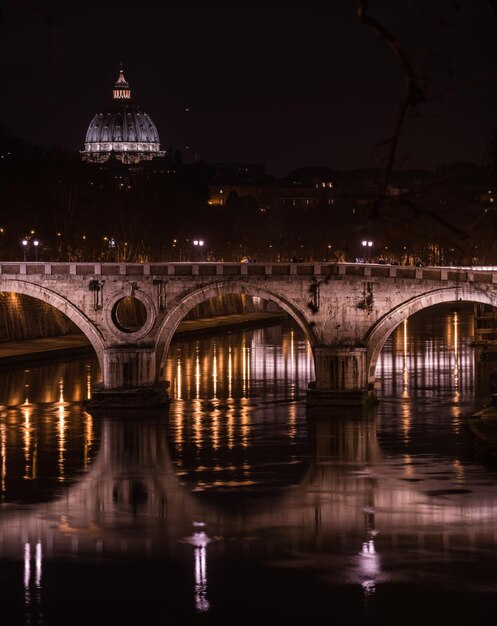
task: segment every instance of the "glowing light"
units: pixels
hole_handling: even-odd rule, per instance
[[[5,423],[0,423],[0,444],[1,466],[1,484],[2,500],[4,499],[6,492],[7,461],[6,440],[6,427]]]
[[[247,405],[248,402],[246,398],[242,398],[242,405],[240,415],[241,437],[241,443],[242,447],[248,447],[248,439],[250,428],[250,406]]]
[[[58,407],[58,413],[59,417],[57,427],[58,449],[58,480],[62,483],[65,479],[65,433],[66,429],[63,393],[63,380],[61,380],[59,384],[59,391],[60,391]]]
[[[31,429],[30,416],[31,410],[30,406],[25,404],[22,408],[22,412],[24,416],[24,426],[23,430],[24,438],[24,446],[25,468],[25,474],[23,478],[27,480],[34,478],[33,473],[32,461],[31,454],[32,454],[31,447]]]
[[[200,365],[199,350],[198,343],[196,349],[195,371],[196,393],[196,398],[197,400],[200,396]]]
[[[42,566],[42,546],[39,540],[36,545],[35,552],[35,585],[39,590],[41,586]]]
[[[91,366],[87,366],[86,369],[86,398],[89,399],[91,398],[92,384],[92,377]]]
[[[200,401],[196,401],[194,406],[193,423],[193,432],[194,436],[193,439],[196,446],[200,449],[202,446],[203,441],[202,424],[202,420],[203,410]]]
[[[181,379],[182,371],[181,360],[178,356],[177,363],[177,384],[176,395],[177,399],[181,399]]]
[[[403,368],[402,372],[403,378],[403,387],[402,396],[405,398],[409,398],[409,382],[408,359],[408,340],[407,329],[408,321],[406,318],[403,322]]]
[[[459,356],[458,352],[459,336],[459,324],[458,313],[454,312],[453,326],[453,330],[454,360],[454,366],[453,370],[454,378],[454,399],[458,400],[460,395],[459,386]]]
[[[205,612],[209,610],[210,606],[207,596],[207,585],[208,581],[207,574],[207,547],[211,540],[203,530],[194,534],[187,540],[194,546],[194,566],[195,584],[194,591],[195,607],[198,612]],[[205,526],[205,524],[201,522],[193,525],[200,527]]]
[[[84,469],[87,470],[91,459],[91,453],[94,435],[93,428],[93,419],[91,415],[87,413],[86,418],[85,428],[84,443],[84,454],[83,458],[84,462]]]
[[[25,543],[24,548],[24,578],[25,600],[29,606],[30,600],[30,585],[31,569],[30,565],[31,559],[31,547],[29,543]]]
[[[24,545],[24,574],[23,578],[24,584],[24,600],[27,609],[29,609],[31,604],[31,567],[32,557],[31,544],[27,541]],[[35,566],[34,577],[34,586],[39,595],[41,587],[42,569],[42,547],[41,542],[39,539],[35,545],[34,556],[34,562]],[[38,602],[40,599],[38,595]]]
[[[228,353],[228,398],[232,398],[232,387],[233,371],[232,354],[232,350],[231,346],[229,346]]]
[[[215,343],[214,345],[213,363],[212,367],[213,371],[212,375],[213,379],[213,398],[216,399],[217,395],[217,379],[218,375],[217,368],[217,349]]]
[[[217,410],[212,413],[211,420],[212,445],[213,449],[217,449],[219,446],[219,431],[220,427],[219,422],[219,414]]]
[[[245,335],[243,336],[242,349],[242,380],[243,396],[246,396],[247,392],[247,367],[246,354]]]
[[[296,362],[295,353],[294,336],[294,332],[291,328],[290,335],[290,361],[289,365],[290,387],[290,395],[291,399],[295,399],[295,376]]]
[[[362,581],[361,585],[366,598],[372,595],[376,590],[376,581],[381,572],[381,563],[379,555],[377,554],[373,538],[375,531],[369,533],[369,537],[367,541],[363,542],[360,556],[359,567]]]

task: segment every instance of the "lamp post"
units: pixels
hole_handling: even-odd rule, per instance
[[[37,263],[38,259],[38,251],[39,241],[34,239],[33,244],[35,251],[35,260]]]
[[[113,261],[114,259],[114,252],[116,252],[116,254],[117,258],[115,260],[119,261],[118,255],[117,244],[115,238],[112,236],[108,237],[103,237],[105,238],[103,239],[107,241],[108,249],[108,260]]]
[[[374,243],[370,240],[363,240],[362,243],[363,249],[364,249],[367,260],[370,260],[371,256],[371,249]]]
[[[200,261],[202,261],[202,249],[204,245],[204,241],[200,239],[198,240],[197,239],[193,240],[194,247],[199,247],[200,251]]]
[[[22,243],[23,250],[24,262],[26,262],[27,258],[27,250],[29,242],[28,239],[23,239],[21,243]]]

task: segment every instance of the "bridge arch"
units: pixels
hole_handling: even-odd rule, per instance
[[[379,319],[369,331],[366,337],[367,351],[367,365],[368,379],[370,383],[374,382],[375,370],[380,353],[387,339],[396,327],[404,320],[420,310],[439,304],[454,302],[468,302],[486,304],[497,307],[497,293],[482,290],[467,284],[462,286],[451,287],[430,291],[405,301],[391,310],[386,315]]]
[[[230,281],[215,283],[195,290],[187,295],[177,304],[171,310],[158,332],[156,343],[156,348],[158,371],[164,366],[171,341],[179,324],[189,312],[197,305],[213,297],[231,294],[245,294],[253,297],[257,297],[274,302],[294,320],[304,332],[310,344],[313,351],[318,342],[312,323],[303,310],[293,301],[267,288],[263,285],[239,281]]]
[[[53,291],[43,286],[22,280],[10,279],[3,279],[1,285],[1,292],[14,293],[30,296],[54,307],[65,315],[81,330],[91,343],[96,353],[102,373],[103,371],[103,363],[104,341],[99,331],[84,313],[75,305],[65,298]]]

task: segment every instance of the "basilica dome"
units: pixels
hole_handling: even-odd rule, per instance
[[[150,116],[131,100],[131,91],[121,69],[113,90],[113,98],[109,105],[94,116],[87,130],[84,150],[81,154],[84,161],[104,163],[113,155],[122,162],[127,164],[136,163],[142,160],[150,160],[156,157],[166,155],[160,148],[159,135],[156,127]]]

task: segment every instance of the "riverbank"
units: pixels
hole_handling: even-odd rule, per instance
[[[486,405],[480,410],[476,412],[467,419],[467,428],[469,432],[473,449],[476,455],[482,460],[493,465],[497,465],[497,394],[494,394]]]
[[[497,465],[497,416],[486,418],[474,417],[468,418],[467,426],[470,436],[472,448],[476,456],[484,462],[493,465]]]
[[[94,350],[87,337],[81,333],[76,333],[62,336],[11,342],[0,343],[0,366],[7,366],[15,363],[40,361],[49,358],[58,358],[68,356],[81,356],[91,354]],[[238,330],[251,327],[270,325],[282,320],[286,317],[286,313],[272,312],[255,312],[257,313],[234,314],[191,320],[186,320],[180,323],[176,332],[175,338],[215,333],[221,330],[223,331]]]

